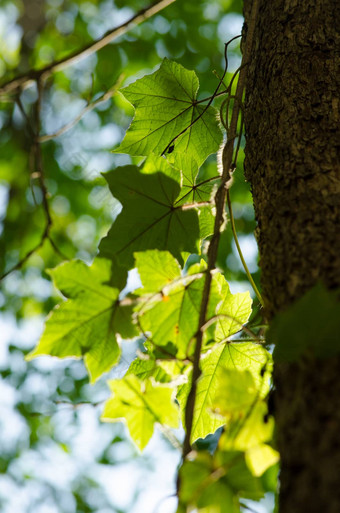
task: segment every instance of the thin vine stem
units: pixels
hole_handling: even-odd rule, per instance
[[[241,69],[245,66],[246,66],[246,62],[236,69],[231,79],[229,84],[226,88],[226,89],[216,93],[216,94],[211,95],[208,97],[196,101],[197,104],[203,103],[210,100],[230,93],[233,83]],[[219,78],[220,81],[223,78]],[[224,77],[223,79],[223,85],[224,83]],[[228,44],[231,42],[230,40]]]
[[[249,281],[261,305],[264,306],[264,303],[261,295],[253,279],[245,260],[240,246],[236,230],[235,222],[233,214],[232,205],[230,195],[230,190],[228,187],[227,192],[227,203],[228,207],[231,226],[232,231],[236,246],[239,256],[246,274]]]
[[[229,216],[233,235],[237,250],[242,264],[248,279],[262,307],[264,307],[264,302],[262,297],[254,281],[247,265],[240,246],[237,234],[235,222],[233,212],[231,199],[230,194],[230,187],[228,187],[226,196],[229,213]],[[243,125],[244,121],[243,116],[243,106],[241,109],[241,124],[236,147],[232,168],[235,169],[238,158],[238,155],[240,147],[243,130]],[[226,115],[226,121],[229,119]],[[229,102],[228,105],[229,108]]]

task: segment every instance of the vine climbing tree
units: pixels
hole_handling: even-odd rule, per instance
[[[113,195],[122,205],[122,210],[99,246],[99,255],[90,267],[78,260],[62,264],[49,272],[55,285],[67,299],[52,311],[39,344],[28,358],[46,354],[61,357],[83,356],[92,382],[116,365],[120,356],[118,338],[144,337],[144,352],[133,360],[124,378],[109,382],[113,397],[104,405],[103,421],[125,420],[132,438],[140,449],[144,449],[150,439],[156,423],[168,428],[178,427],[181,417],[184,427],[183,462],[178,479],[179,511],[206,506],[238,510],[240,498],[260,498],[263,493],[259,478],[265,470],[277,462],[277,452],[270,446],[274,422],[268,416],[265,399],[269,391],[271,358],[257,329],[247,325],[251,312],[250,293],[232,294],[222,273],[215,268],[221,230],[226,227],[225,210],[226,196],[232,213],[229,191],[240,145],[243,124],[240,118],[248,62],[251,52],[257,5],[255,1],[241,65],[227,85],[224,80],[227,70],[227,44],[225,53],[226,67],[214,94],[205,100],[197,100],[199,85],[195,72],[165,58],[157,71],[140,79],[120,91],[135,108],[135,115],[123,141],[115,152],[147,157],[141,164],[124,166],[107,173],[105,177]],[[216,96],[221,97],[220,118],[226,131],[226,138],[221,155],[221,171],[210,177],[200,174],[200,167],[209,155],[218,152],[223,136],[216,111],[211,105]],[[203,451],[187,459],[196,440],[213,433],[221,426],[226,427],[214,455]],[[122,296],[128,271],[136,267],[143,286]],[[258,301],[263,301],[255,285]],[[214,497],[216,487],[221,491]]]
[[[104,174],[109,190],[122,207],[108,232],[100,241],[98,254],[90,265],[79,259],[67,260],[47,272],[64,298],[50,311],[40,341],[27,357],[28,361],[42,355],[83,358],[91,384],[120,363],[122,342],[138,338],[143,343],[123,377],[108,381],[111,394],[105,403],[101,417],[104,422],[124,421],[135,444],[142,452],[158,425],[171,443],[183,452],[177,479],[178,512],[238,512],[242,508],[251,509],[251,500],[259,500],[268,492],[276,492],[279,455],[274,435],[272,372],[273,368],[272,343],[277,343],[274,352],[276,384],[282,394],[281,362],[292,361],[311,352],[320,358],[320,344],[300,336],[297,343],[284,341],[288,324],[301,314],[301,304],[274,319],[267,336],[268,321],[278,312],[275,289],[270,294],[271,280],[265,279],[265,298],[260,292],[248,268],[237,237],[232,198],[233,173],[240,164],[239,158],[245,122],[248,136],[247,175],[252,183],[256,209],[262,212],[262,181],[256,182],[257,170],[264,165],[271,172],[275,157],[262,158],[252,115],[257,112],[250,86],[256,88],[257,67],[262,68],[260,41],[265,31],[263,1],[245,2],[246,21],[242,36],[242,62],[233,74],[228,73],[228,53],[230,40],[225,46],[225,67],[210,95],[202,98],[196,73],[165,57],[156,70],[120,88],[123,76],[104,94],[87,106],[81,116],[54,134],[41,134],[41,113],[47,79],[54,73],[104,47],[134,24],[142,22],[173,2],[164,0],[145,9],[100,40],[39,70],[33,70],[9,81],[0,87],[2,95],[13,95],[30,131],[34,167],[41,191],[45,225],[38,243],[4,274],[3,278],[22,266],[47,240],[60,257],[64,258],[51,234],[52,219],[42,153],[43,143],[66,132],[82,115],[119,91],[134,110],[133,119],[120,145],[114,149],[114,154],[131,156],[133,160]],[[218,264],[221,236],[227,230],[231,231],[245,273],[254,292],[254,303],[249,292],[231,293],[229,285]],[[37,93],[33,124],[21,101],[21,94],[32,82],[36,84]],[[328,311],[338,312],[337,300],[320,287],[312,293],[328,302]],[[184,427],[184,441],[178,440],[171,429]],[[322,338],[326,341],[337,323],[331,320]],[[215,153],[218,161],[214,168],[203,165]],[[136,269],[139,282],[131,286],[127,281]],[[326,356],[338,352],[330,343]],[[286,424],[278,414],[279,428]],[[265,250],[261,255],[267,263]],[[285,307],[292,301],[283,301]]]

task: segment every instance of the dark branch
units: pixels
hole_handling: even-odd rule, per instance
[[[27,87],[35,81],[44,80],[56,71],[60,71],[66,67],[96,52],[128,31],[134,25],[139,24],[148,19],[175,1],[176,0],[161,0],[141,10],[135,15],[128,20],[111,31],[106,32],[102,38],[97,41],[90,43],[84,47],[74,52],[62,59],[53,62],[39,70],[31,70],[26,73],[15,78],[5,83],[0,86],[0,95],[14,92]]]

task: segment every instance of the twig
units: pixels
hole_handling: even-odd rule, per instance
[[[237,143],[233,161],[232,166],[235,170],[236,169],[241,142],[242,138],[244,122],[243,108],[243,104],[241,104],[241,120]]]
[[[7,271],[0,276],[0,281],[1,281],[14,271],[20,269],[26,262],[36,251],[42,247],[44,243],[47,238],[47,227],[46,227],[42,235],[39,243],[35,246],[20,260],[12,267]]]
[[[238,338],[234,339],[230,336],[223,339],[217,343],[214,347],[218,347],[232,344],[233,345],[248,343],[252,342],[253,344],[257,345],[264,346],[266,343],[265,339],[261,339],[255,338],[257,339],[251,338]]]
[[[207,206],[211,206],[212,204],[212,202],[208,201],[204,201],[206,202],[200,202],[188,203],[175,208],[175,209],[179,209],[183,211]]]
[[[19,93],[16,98],[15,100],[23,117],[26,122],[27,128],[31,137],[34,139],[35,135],[35,133],[33,128],[31,124],[31,120],[29,119],[28,115],[25,110],[20,97],[20,93]]]
[[[60,71],[66,67],[96,52],[128,31],[134,25],[140,24],[173,3],[176,0],[161,0],[141,10],[128,20],[114,29],[105,33],[101,39],[90,43],[84,47],[59,60],[53,62],[39,70],[32,70],[5,83],[0,86],[0,94],[7,94],[27,87],[35,81],[42,79],[45,80],[56,71]]]
[[[173,493],[173,494],[163,497],[157,502],[155,507],[152,513],[159,513],[159,508],[163,502],[164,502],[169,499],[177,496],[176,493]]]
[[[234,141],[237,136],[237,124],[246,81],[246,67],[242,64],[248,64],[250,57],[252,48],[254,32],[258,8],[259,0],[253,0],[252,8],[243,58],[235,95],[235,100],[229,129],[227,135],[227,141],[223,149],[222,158],[223,169],[220,186],[215,197],[216,213],[214,231],[208,250],[208,271],[206,275],[201,306],[195,348],[193,369],[190,389],[187,400],[185,412],[185,423],[186,433],[183,448],[183,461],[191,450],[191,437],[196,397],[197,382],[201,374],[200,365],[200,360],[203,337],[203,333],[202,328],[205,324],[212,280],[212,272],[215,267],[220,237],[220,231],[223,223],[226,198],[226,185],[230,178],[230,171],[233,160]],[[180,483],[178,478],[178,488]]]
[[[94,402],[88,401],[74,402],[67,400],[55,400],[52,402],[56,405],[66,405],[72,407],[73,409],[77,409],[78,407],[85,406],[90,406],[95,407],[103,405],[105,402],[105,400]]]
[[[38,98],[36,104],[35,114],[36,118],[36,130],[34,142],[35,159],[36,169],[36,175],[39,181],[40,186],[42,193],[42,203],[44,210],[46,218],[47,227],[46,228],[48,234],[52,224],[52,220],[49,206],[48,201],[48,191],[46,186],[44,173],[43,160],[40,143],[39,136],[41,125],[41,118],[42,98],[43,90],[42,79],[37,79]]]
[[[31,120],[25,110],[20,97],[21,90],[15,100],[23,117],[26,122],[26,126],[28,134],[34,142],[36,138],[36,132],[32,124]],[[30,149],[29,156],[30,178],[30,187],[34,204],[37,207],[37,203],[35,193],[33,185],[33,180],[37,175],[35,167],[35,159],[34,155],[35,151],[34,143]]]
[[[225,82],[224,79],[225,78],[220,77],[216,70],[213,70],[212,72],[220,82],[221,86],[223,84],[226,89],[228,89],[228,87]],[[242,36],[238,36],[236,37],[240,37]],[[229,44],[228,42],[227,44]]]
[[[105,93],[96,100],[92,102],[87,104],[85,108],[81,111],[77,117],[62,127],[56,132],[52,134],[40,136],[38,141],[41,143],[54,139],[65,133],[76,125],[87,113],[91,111],[100,103],[104,102],[108,100],[116,93],[119,88],[124,77],[122,73],[118,79],[116,83]]]
[[[225,100],[223,102],[220,109],[220,118],[223,125],[227,133],[229,129],[229,114],[230,100],[235,97],[229,94]],[[223,110],[225,110],[225,120],[223,120]]]
[[[196,279],[202,278],[207,271],[205,269],[201,271],[196,273],[182,275],[177,277],[167,284],[160,290],[151,294],[150,296],[145,299],[143,297],[139,298],[134,298],[132,301],[131,298],[122,299],[120,303],[122,305],[128,305],[135,304],[139,302],[143,303],[139,311],[137,312],[138,316],[143,315],[143,310],[154,300],[160,297],[161,298],[170,294],[173,287],[178,284],[183,283],[183,287],[186,288]]]
[[[247,65],[247,63],[245,63],[235,70],[235,71],[227,88],[226,89],[219,92],[208,97],[201,99],[196,102],[198,104],[203,103],[210,100],[221,96],[230,93],[234,81],[239,72],[243,67]],[[228,44],[232,41],[230,41],[226,44]]]
[[[38,79],[37,82],[38,97],[35,106],[34,117],[35,127],[32,126],[19,97],[16,100],[19,107],[27,123],[28,129],[33,141],[32,144],[32,151],[34,159],[33,169],[30,176],[38,179],[40,188],[42,193],[42,205],[46,219],[45,223],[45,227],[40,238],[40,241],[21,259],[11,268],[0,276],[0,281],[1,281],[14,271],[20,269],[36,251],[40,249],[44,243],[48,239],[52,247],[62,258],[66,258],[57,247],[50,235],[50,231],[52,224],[52,220],[48,200],[48,191],[45,181],[43,160],[39,138],[39,134],[41,126],[41,118],[42,98],[43,88],[42,79]]]
[[[50,234],[48,236],[48,240],[50,243],[55,252],[59,255],[62,259],[67,261],[70,260],[70,257],[69,257],[62,252],[58,247],[52,238]]]

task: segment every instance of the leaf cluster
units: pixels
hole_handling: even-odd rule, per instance
[[[200,314],[207,272],[206,246],[213,231],[215,184],[219,182],[219,173],[210,178],[200,172],[200,167],[209,155],[216,152],[221,142],[222,134],[214,107],[201,105],[197,98],[199,84],[195,73],[165,59],[157,71],[138,80],[121,91],[135,109],[135,116],[122,143],[115,151],[145,157],[140,164],[119,167],[104,175],[111,192],[121,205],[121,211],[100,244],[98,256],[90,267],[78,260],[65,263],[50,271],[55,285],[65,299],[52,310],[39,343],[28,359],[44,354],[60,357],[83,357],[92,382],[120,362],[120,341],[140,337],[143,342],[143,350],[132,362],[124,377],[109,381],[112,396],[105,404],[102,419],[109,422],[124,421],[134,442],[142,450],[148,443],[157,424],[166,429],[178,427],[181,419],[185,428],[189,401],[192,391],[194,356],[198,329],[204,334],[200,357],[200,377],[196,385],[191,434],[191,445],[225,426],[214,456],[203,452],[193,453],[184,462],[180,473],[179,512],[195,507],[202,511],[221,511],[225,503],[237,512],[241,498],[259,499],[265,491],[260,476],[277,462],[277,452],[270,446],[273,429],[272,419],[268,418],[265,400],[270,384],[270,355],[257,339],[247,340],[240,335],[252,312],[250,293],[232,294],[223,274],[216,270],[212,273],[205,323],[201,325]],[[142,285],[125,290],[128,272],[137,270]]]
[[[107,258],[97,258],[90,267],[100,241],[122,208],[121,220],[127,231],[131,231],[146,206],[142,201],[133,211],[134,222],[126,214],[133,204],[118,198],[119,181],[113,180],[116,165],[124,169],[129,161],[136,165],[137,173],[145,180],[144,166],[139,165],[144,158],[108,152],[121,138],[121,127],[126,127],[135,108],[121,93],[96,103],[122,79],[128,85],[136,74],[151,73],[165,55],[200,74],[200,90],[189,97],[181,91],[173,98],[173,106],[181,104],[179,126],[184,128],[202,113],[207,102],[202,101],[216,81],[210,70],[222,68],[223,39],[217,29],[225,14],[231,9],[241,14],[241,1],[174,2],[161,13],[133,27],[118,39],[85,59],[74,61],[61,71],[54,71],[42,82],[41,110],[38,116],[36,110],[38,100],[35,80],[13,94],[3,93],[3,84],[22,74],[29,75],[91,44],[123,19],[148,6],[148,1],[65,0],[64,2],[39,1],[31,13],[30,2],[3,0],[2,21],[6,19],[0,48],[0,156],[1,229],[0,275],[7,275],[0,295],[5,330],[2,327],[1,377],[6,388],[4,394],[6,404],[0,427],[5,435],[0,457],[1,470],[6,473],[6,486],[0,494],[6,512],[22,508],[16,502],[23,482],[25,491],[36,490],[28,498],[27,508],[52,508],[63,512],[70,497],[78,511],[96,511],[98,508],[132,511],[138,492],[130,493],[130,505],[118,506],[102,489],[99,495],[100,477],[93,479],[91,473],[96,464],[112,464],[111,471],[116,460],[116,448],[130,446],[131,458],[137,454],[128,440],[122,443],[124,428],[119,421],[112,426],[97,426],[98,448],[86,466],[79,467],[73,479],[62,486],[49,479],[47,467],[53,465],[53,476],[59,474],[57,460],[62,453],[67,460],[65,468],[72,468],[74,458],[80,463],[76,440],[87,414],[97,416],[99,399],[107,395],[104,379],[99,379],[100,374],[110,372],[110,377],[122,376],[127,360],[134,358],[125,376],[136,375],[142,383],[149,379],[156,390],[161,385],[171,387],[171,399],[178,412],[180,389],[190,379],[197,312],[202,295],[204,263],[199,271],[202,277],[186,278],[184,289],[175,290],[192,265],[206,259],[207,244],[214,227],[214,209],[210,202],[219,180],[214,157],[210,156],[202,166],[189,153],[176,151],[180,143],[185,146],[189,140],[174,131],[175,138],[165,153],[170,174],[161,166],[161,179],[176,197],[163,197],[163,210],[176,238],[176,228],[189,249],[176,251],[174,239],[169,252],[178,260],[181,278],[176,273],[169,280],[175,282],[162,302],[149,298],[164,287],[151,285],[140,294],[135,289],[129,297],[124,290],[128,271],[136,264],[143,247],[159,249],[169,247],[147,242],[141,237],[141,250],[136,247],[122,257],[113,242]],[[47,219],[38,175],[32,157],[37,116],[40,122],[41,152],[51,215],[50,238],[41,243]],[[236,177],[233,191],[238,227],[244,233],[252,232],[254,223],[249,208],[245,210],[246,186],[240,177]],[[225,272],[228,266],[228,280],[245,279],[232,252],[230,231],[224,231],[217,267]],[[155,345],[148,327],[156,313],[163,312],[163,319],[167,319],[167,305],[171,303],[171,325],[175,334],[165,344]],[[58,361],[24,356],[38,338],[43,317],[52,310],[38,348],[64,360]],[[204,159],[200,146],[206,143],[205,118],[197,121],[187,130],[197,140],[190,148]],[[214,324],[206,328],[204,354],[201,361],[214,348],[215,339],[222,343]],[[214,120],[211,132],[221,141],[215,109],[204,114]],[[181,300],[192,320],[192,327],[178,311]],[[161,67],[174,70],[174,77],[181,69],[172,61],[165,61]],[[198,87],[197,77],[191,71],[183,78]],[[161,266],[168,267],[174,259],[161,253]],[[20,433],[12,431],[13,414],[21,425]],[[183,235],[181,219],[187,220],[191,230]],[[79,259],[46,272],[60,262],[77,257]],[[149,278],[156,274],[152,259],[148,265]],[[216,311],[216,297],[211,299],[209,315]],[[156,167],[148,185],[153,189],[155,184]],[[219,430],[204,440],[214,439],[216,447]],[[139,457],[139,464],[150,457],[150,451]],[[137,344],[143,352],[137,359],[134,350]],[[93,386],[87,386],[86,368]],[[156,338],[168,337],[161,329]],[[99,172],[112,169],[104,178]],[[106,180],[112,177],[111,193]],[[69,123],[72,127],[66,133],[62,131]],[[221,97],[213,104],[219,108]],[[53,449],[46,455],[47,444]],[[186,337],[191,337],[186,351]],[[182,326],[179,335],[175,324]],[[202,439],[195,446],[202,447]]]

